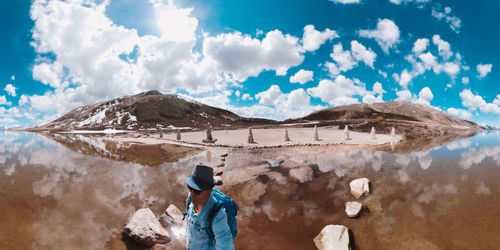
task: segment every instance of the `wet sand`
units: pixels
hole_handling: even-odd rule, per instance
[[[186,132],[181,133],[181,140],[176,140],[176,133],[169,133],[164,135],[162,140],[158,133],[147,136],[143,134],[136,133],[120,135],[109,139],[121,142],[136,142],[148,144],[169,143],[188,145],[219,146],[230,147],[257,148],[280,147],[285,147],[307,145],[358,145],[362,146],[379,145],[391,143],[397,143],[402,140],[402,136],[398,135],[394,138],[387,134],[376,134],[376,139],[371,139],[370,134],[350,131],[350,140],[344,140],[344,131],[340,130],[336,127],[318,127],[319,141],[315,141],[313,135],[313,128],[288,128],[288,132],[290,141],[286,142],[283,141],[283,129],[252,129],[255,143],[248,143],[248,129],[226,130],[220,130],[212,131],[213,138],[218,140],[214,143],[203,143],[202,140],[206,138],[206,131]]]

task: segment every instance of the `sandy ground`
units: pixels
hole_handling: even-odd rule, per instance
[[[143,134],[135,133],[118,136],[109,139],[116,141],[127,142],[136,142],[148,144],[170,143],[188,146],[221,146],[230,147],[259,148],[289,146],[310,145],[336,145],[340,144],[355,145],[379,145],[389,143],[396,143],[402,141],[402,136],[397,134],[394,138],[390,135],[386,134],[376,134],[376,139],[371,139],[370,133],[361,133],[349,131],[351,140],[344,140],[344,131],[333,127],[320,127],[318,130],[319,141],[314,141],[313,128],[288,128],[288,134],[291,141],[283,142],[284,129],[254,129],[252,130],[255,143],[248,143],[248,129],[228,130],[224,130],[212,131],[213,138],[218,140],[214,143],[202,143],[202,140],[206,138],[206,132],[202,131],[181,133],[181,140],[176,140],[176,133],[165,134],[161,140],[158,133],[147,136]]]

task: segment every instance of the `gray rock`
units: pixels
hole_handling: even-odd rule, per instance
[[[130,218],[127,224],[124,229],[125,234],[126,234],[136,242],[143,245],[151,247],[155,244],[163,244],[167,243],[171,240],[169,235],[167,231],[160,223],[156,218],[152,211],[148,208],[144,208],[136,211]]]
[[[184,218],[182,211],[174,205],[172,204],[165,210],[165,214],[171,218],[173,219],[174,223],[179,224],[179,225],[183,224],[183,216]]]
[[[346,205],[345,211],[348,217],[353,218],[358,216],[362,208],[362,204],[358,202],[347,202]]]
[[[214,175],[217,176],[221,176],[223,174],[223,170],[218,168],[217,167],[214,171]]]
[[[323,228],[321,232],[314,238],[314,242],[318,250],[347,250],[351,249],[350,245],[349,236],[349,229],[342,225],[328,225]]]
[[[220,176],[214,176],[214,181],[215,179],[216,183],[215,185],[223,185],[222,177]]]

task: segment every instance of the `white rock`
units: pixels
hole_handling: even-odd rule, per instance
[[[313,129],[313,141],[319,141],[318,130],[317,131],[317,126],[315,125]]]
[[[396,128],[392,127],[391,132],[391,137],[394,138],[396,137],[395,129]]]
[[[370,137],[372,140],[376,140],[376,134],[375,129],[373,126],[371,129]]]
[[[152,246],[155,244],[164,244],[170,242],[170,237],[167,231],[162,226],[153,213],[149,208],[143,208],[135,212],[129,220],[127,224],[124,229],[124,232],[137,243],[147,246]]]
[[[369,185],[369,179],[365,178],[358,178],[360,179],[356,179],[350,182],[351,193],[354,197],[358,199],[364,194],[369,194],[370,190]]]
[[[347,250],[351,249],[349,239],[349,229],[342,225],[328,225],[323,228],[321,232],[314,238],[314,242],[318,250]]]
[[[348,216],[348,217],[352,218],[358,216],[362,208],[362,204],[358,202],[347,202],[346,205],[345,211]]]
[[[344,134],[344,140],[349,140],[351,139],[348,127],[348,125],[345,125]]]
[[[173,219],[175,223],[179,224],[183,224],[183,216],[184,218],[182,211],[174,205],[172,204],[165,210],[165,214]]]

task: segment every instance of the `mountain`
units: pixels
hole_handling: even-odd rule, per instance
[[[263,119],[247,118],[241,117],[229,111],[207,105],[172,94],[163,94],[157,91],[150,91],[141,93],[137,95],[118,98],[91,105],[83,106],[75,109],[67,113],[61,117],[51,122],[40,127],[39,130],[69,130],[76,129],[80,130],[89,129],[102,129],[106,128],[125,129],[155,128],[159,127],[168,128],[206,128],[208,123],[215,127],[231,126],[232,127],[273,124],[277,122],[271,120]]]
[[[499,130],[499,129],[493,126],[487,125],[485,125],[484,128],[486,130]]]
[[[296,123],[318,121],[322,125],[338,125],[342,127],[347,124],[354,130],[368,132],[374,126],[378,133],[389,133],[392,127],[395,127],[396,132],[404,134],[408,137],[431,136],[436,136],[452,134],[473,134],[482,129],[474,122],[454,117],[447,113],[427,105],[421,104],[410,103],[402,101],[392,101],[388,102],[365,104],[356,104],[341,106],[320,110],[298,119],[289,119],[282,123]]]

